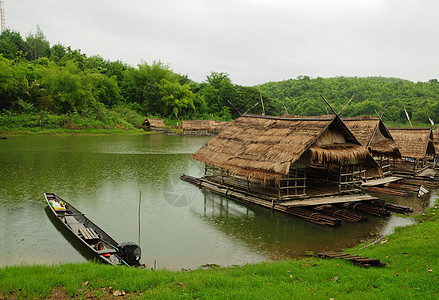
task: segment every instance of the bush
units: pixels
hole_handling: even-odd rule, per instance
[[[37,113],[27,113],[17,114],[7,111],[3,111],[0,115],[0,128],[4,131],[10,131],[16,129],[31,129],[35,128],[48,129],[57,129],[61,128],[70,129],[84,129],[88,128],[99,129],[130,129],[139,128],[144,121],[144,117],[135,111],[127,107],[118,106],[113,109],[109,109],[104,106],[101,106],[80,113],[76,112],[60,115],[54,115],[44,111]],[[97,110],[92,112],[93,109]]]

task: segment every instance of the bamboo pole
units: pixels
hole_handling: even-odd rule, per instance
[[[257,102],[245,112],[241,115],[244,115],[259,104],[259,102]]]
[[[140,245],[140,239],[141,233],[140,235],[141,227],[141,203],[142,195],[140,190],[139,200],[138,217],[138,245]]]
[[[328,105],[335,115],[338,115],[336,111],[334,109],[325,98],[323,95],[320,95],[327,105]]]
[[[345,104],[345,105],[338,113],[339,116],[349,104],[353,99],[355,95],[356,94],[353,94],[349,101]]]
[[[242,115],[240,111],[234,106],[232,102],[227,99],[226,99],[229,104],[233,106],[232,107],[240,114],[238,115]]]
[[[262,95],[260,92],[260,97],[263,110],[263,114],[261,115],[265,115],[265,109],[263,101]]]
[[[413,127],[409,116],[407,111],[405,107],[403,107],[407,118],[409,122],[411,127]]]

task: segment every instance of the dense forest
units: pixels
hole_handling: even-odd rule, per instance
[[[278,108],[291,114],[312,115],[328,114],[332,112],[319,96],[322,95],[329,101],[338,113],[354,94],[353,99],[343,112],[342,117],[376,115],[376,112],[380,113],[385,108],[383,119],[393,123],[404,124],[408,123],[404,107],[408,113],[412,122],[420,124],[430,124],[429,118],[433,120],[435,124],[439,123],[439,83],[437,79],[432,79],[427,82],[420,82],[414,83],[410,81],[394,78],[373,77],[361,78],[352,77],[318,78],[312,79],[306,76],[300,76],[296,79],[291,79],[279,82],[270,82],[258,86],[267,97],[272,99],[278,104]]]
[[[97,55],[89,56],[60,44],[51,45],[38,27],[36,33],[31,33],[23,38],[19,32],[7,29],[0,34],[0,121],[8,122],[10,116],[32,115],[34,126],[49,124],[77,127],[81,127],[81,120],[88,119],[86,126],[138,127],[145,116],[169,118],[177,120],[186,119],[206,119],[229,120],[237,117],[251,108],[250,113],[262,113],[263,107],[266,114],[275,115],[285,113],[307,115],[326,114],[329,110],[319,95],[324,95],[338,112],[355,93],[353,101],[345,110],[341,116],[372,115],[386,107],[384,119],[397,123],[407,123],[404,106],[414,122],[426,124],[429,118],[439,123],[439,82],[435,79],[425,82],[414,83],[406,80],[376,77],[360,78],[339,77],[333,78],[311,78],[304,76],[279,82],[271,82],[251,87],[234,84],[227,73],[211,72],[204,82],[198,83],[183,75],[174,73],[171,67],[158,61],[149,64],[144,62],[134,67],[120,61],[109,61]]]

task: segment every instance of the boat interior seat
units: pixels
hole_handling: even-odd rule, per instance
[[[99,239],[99,236],[94,229],[85,227],[83,223],[79,222],[77,219],[72,216],[65,216],[64,220],[67,225],[71,228],[74,233],[82,236],[85,240],[89,240],[93,241]]]
[[[78,229],[79,232],[85,240],[98,240],[99,238],[99,236],[94,229],[90,228],[89,228],[83,227],[85,228]]]

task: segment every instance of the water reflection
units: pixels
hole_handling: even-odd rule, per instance
[[[85,213],[92,220],[119,242],[130,241],[138,242],[138,210],[139,192],[142,191],[141,224],[141,243],[144,262],[151,266],[156,259],[158,266],[174,269],[196,268],[205,263],[215,263],[221,265],[241,264],[265,260],[302,256],[308,251],[335,250],[355,245],[358,241],[372,233],[390,232],[395,224],[403,224],[411,220],[394,216],[387,218],[369,217],[369,221],[359,224],[344,223],[340,228],[330,228],[314,225],[295,217],[282,214],[257,206],[239,203],[172,179],[183,173],[198,177],[203,174],[203,165],[190,159],[191,155],[208,141],[209,137],[186,137],[159,135],[142,135],[138,136],[68,137],[12,137],[0,143],[0,237],[0,266],[24,263],[40,263],[79,262],[86,260],[52,224],[45,212],[44,192],[55,192]],[[432,201],[414,198],[387,199],[413,207],[418,213]],[[187,197],[182,202],[174,201],[183,194]],[[177,198],[166,198],[166,192],[171,194]]]
[[[387,217],[376,217],[367,215],[368,221],[361,223],[354,223],[344,222],[341,227],[333,228],[320,226],[312,224],[301,219],[254,205],[238,202],[207,191],[204,194],[204,206],[203,211],[193,211],[194,214],[214,228],[223,232],[227,235],[239,240],[243,241],[253,249],[257,249],[259,253],[264,254],[273,259],[292,258],[305,255],[309,251],[316,252],[326,250],[332,250],[337,251],[355,245],[363,239],[378,234],[389,234],[398,226],[405,226],[413,223],[413,218],[394,215]],[[393,202],[402,205],[406,200],[392,198]],[[415,197],[409,200],[412,204],[416,201],[423,201]]]

